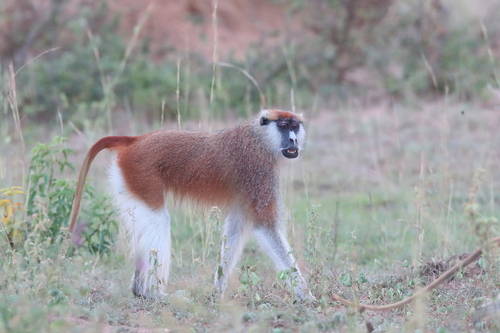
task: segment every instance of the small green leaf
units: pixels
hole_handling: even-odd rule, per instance
[[[478,265],[483,269],[486,269],[486,260],[484,258],[480,258],[478,261]]]
[[[277,278],[281,280],[287,280],[289,278],[290,274],[291,273],[287,270],[282,270],[277,273]]]
[[[352,285],[352,277],[350,273],[351,272],[346,272],[341,278],[340,280],[342,284],[348,287],[351,287]]]
[[[253,272],[250,274],[250,278],[252,285],[256,285],[260,282],[260,278]]]

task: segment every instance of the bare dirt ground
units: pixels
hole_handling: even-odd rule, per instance
[[[110,0],[109,4],[113,11],[123,13],[123,19],[122,32],[129,37],[134,27],[150,5],[152,6],[150,16],[143,29],[143,36],[151,37],[153,55],[161,56],[165,50],[172,46],[183,52],[197,52],[212,60],[215,44],[219,54],[223,59],[230,55],[242,59],[251,44],[261,41],[268,45],[284,39],[288,35],[296,33],[304,33],[304,27],[300,20],[292,16],[290,11],[284,3],[261,0],[252,1],[238,0],[231,1],[227,0],[216,1],[217,6],[214,10],[211,1],[201,0],[192,0],[141,2],[130,0]],[[217,25],[215,30],[213,17],[215,13]]]
[[[284,2],[264,0],[247,1],[243,0],[218,0],[212,1],[200,0],[156,1],[110,0],[104,2],[106,7],[101,7],[100,2],[88,0],[71,0],[61,5],[50,0],[30,1],[4,0],[0,5],[0,54],[15,58],[28,54],[34,56],[46,50],[44,43],[57,40],[56,47],[72,42],[70,29],[63,31],[58,30],[59,25],[75,19],[89,7],[96,9],[109,7],[111,13],[118,15],[120,22],[119,33],[130,39],[144,14],[147,18],[141,29],[140,40],[149,40],[152,59],[164,59],[165,55],[175,52],[199,54],[205,60],[219,60],[235,59],[242,60],[252,44],[258,44],[261,48],[284,42],[287,38],[307,35],[308,29],[303,18],[304,14],[293,9],[291,4]],[[105,21],[115,19],[106,11],[106,16],[90,18],[89,29],[97,29]],[[42,42],[42,47],[36,43],[42,33],[52,34]],[[54,22],[60,20],[65,22]],[[66,38],[57,39],[62,36]]]

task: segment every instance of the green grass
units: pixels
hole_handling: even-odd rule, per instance
[[[332,293],[371,304],[388,304],[404,299],[438,276],[454,256],[471,252],[488,239],[499,235],[500,197],[500,118],[498,114],[498,62],[493,51],[498,26],[490,22],[463,17],[454,5],[449,5],[450,20],[442,20],[429,1],[410,5],[399,0],[384,24],[377,24],[376,38],[363,38],[373,32],[370,26],[352,31],[352,36],[339,44],[329,20],[316,39],[292,40],[270,49],[258,45],[249,52],[246,61],[234,63],[259,79],[269,106],[304,110],[309,143],[299,159],[283,166],[281,182],[286,208],[288,237],[318,302],[295,304],[284,278],[252,239],[231,278],[226,299],[221,302],[214,298],[213,275],[217,267],[224,213],[216,209],[198,211],[188,205],[169,205],[172,218],[172,265],[167,298],[155,301],[134,298],[129,287],[132,272],[123,235],[113,227],[114,215],[104,199],[107,187],[105,175],[112,153],[99,154],[90,170],[83,219],[91,228],[86,244],[64,256],[60,252],[77,172],[87,150],[99,138],[106,135],[138,135],[162,128],[214,130],[234,125],[238,117],[256,114],[260,101],[256,90],[239,70],[218,67],[195,56],[172,53],[162,61],[152,62],[148,53],[148,41],[135,39],[145,21],[138,22],[130,43],[116,34],[119,18],[99,21],[99,17],[114,17],[106,6],[82,15],[81,19],[63,20],[57,31],[70,31],[76,41],[57,50],[42,43],[37,47],[45,51],[28,62],[16,76],[17,89],[7,68],[2,73],[0,111],[0,332],[275,332],[366,332],[368,323],[377,331],[500,331],[499,311],[473,321],[476,307],[489,302],[500,293],[499,253],[492,250],[479,261],[417,303],[385,313],[358,313],[333,300]],[[364,61],[351,70],[360,69],[371,78],[354,88],[332,78],[341,65],[329,60],[330,48],[336,49],[353,46],[348,58],[356,63],[359,50]],[[382,101],[374,106],[361,100],[375,99],[391,95],[391,103]],[[342,17],[347,1],[330,8]],[[61,135],[69,138],[58,145],[50,143]],[[420,96],[433,96],[433,101],[420,102]]]
[[[134,298],[129,290],[129,281],[133,271],[126,257],[126,245],[121,237],[116,237],[111,254],[94,255],[83,249],[77,249],[72,257],[62,257],[46,242],[33,235],[13,252],[3,234],[0,241],[0,332],[82,332],[97,331],[124,332],[197,331],[295,332],[366,331],[364,320],[370,322],[377,331],[427,330],[466,331],[474,328],[471,318],[475,306],[499,293],[499,269],[497,256],[489,257],[432,293],[425,302],[386,313],[366,313],[362,316],[334,301],[329,293],[334,292],[352,300],[357,295],[362,303],[385,304],[400,300],[415,292],[419,285],[430,281],[436,276],[418,273],[433,263],[437,265],[452,255],[472,252],[485,239],[499,234],[498,223],[500,194],[498,117],[494,111],[471,106],[462,114],[462,107],[454,103],[440,102],[413,107],[402,105],[393,108],[361,109],[343,107],[335,112],[322,111],[307,117],[308,145],[300,159],[283,167],[282,188],[288,215],[288,234],[301,266],[307,273],[311,288],[318,301],[311,304],[293,304],[289,290],[277,277],[272,264],[253,240],[249,243],[231,279],[227,299],[220,303],[214,299],[212,283],[220,241],[224,212],[195,210],[188,205],[171,208],[172,220],[173,259],[168,298],[158,301],[147,301]],[[4,170],[1,187],[20,185],[19,141],[3,142],[1,166]],[[105,189],[105,168],[112,154],[104,153],[94,163],[89,182],[99,192]],[[79,165],[85,151],[77,134],[70,134],[68,148],[79,146],[74,162]],[[31,133],[28,142],[44,141],[53,134],[46,130]],[[498,330],[500,322],[492,316],[477,323],[491,330]],[[469,199],[476,204],[472,216],[464,210]],[[114,129],[114,133],[129,133],[133,125]],[[258,276],[250,288],[246,275]],[[228,123],[213,125],[214,129],[232,125]],[[64,176],[76,180],[76,174],[69,172]]]

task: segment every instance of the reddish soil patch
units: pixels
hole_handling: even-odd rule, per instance
[[[212,61],[215,47],[217,47],[217,60],[231,58],[243,59],[250,46],[256,43],[260,46],[269,46],[283,41],[288,36],[300,36],[307,32],[301,15],[293,15],[291,5],[267,0],[248,1],[244,0],[184,0],[168,1],[106,0],[112,13],[118,13],[121,17],[120,34],[130,38],[143,15],[150,9],[149,15],[141,31],[140,39],[149,39],[153,58],[160,59],[173,50],[197,53]],[[60,23],[74,20],[84,8],[90,6],[98,11],[99,4],[90,0],[73,0],[57,7],[49,0],[29,0],[25,1],[5,0],[0,6],[0,53],[12,56],[20,52],[25,53],[34,46],[33,41],[40,39],[40,33],[50,33],[45,38],[61,41],[58,38],[70,32],[57,30],[57,24],[52,19],[57,16]],[[93,24],[99,25],[106,15]]]
[[[131,36],[137,23],[151,4],[152,10],[143,30],[142,36],[150,38],[154,57],[161,58],[165,52],[173,47],[178,50],[185,52],[198,52],[208,59],[213,59],[214,44],[221,59],[230,56],[241,59],[253,43],[261,42],[265,45],[270,45],[284,39],[289,34],[299,31],[301,23],[299,19],[292,18],[286,5],[266,0],[247,1],[243,0],[222,0],[216,1],[194,0],[162,1],[108,0],[112,11],[123,13],[122,28],[122,33],[127,36]],[[216,31],[214,27],[214,4],[216,4]]]

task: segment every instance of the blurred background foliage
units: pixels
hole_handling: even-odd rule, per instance
[[[362,98],[373,100],[385,98],[408,99],[446,95],[462,100],[485,97],[488,87],[499,88],[500,20],[494,16],[500,11],[500,3],[488,2],[490,10],[479,18],[469,14],[464,1],[427,0],[419,1],[385,0],[266,0],[285,10],[289,21],[300,33],[273,32],[282,36],[277,43],[266,43],[266,35],[251,43],[240,58],[229,52],[217,58],[250,72],[263,88],[270,106],[290,106],[289,97],[281,92],[293,89],[300,108],[318,101],[328,103],[333,99]],[[213,67],[212,55],[194,49],[189,52],[181,51],[166,39],[161,52],[153,51],[153,39],[145,32],[135,41],[130,40],[131,34],[123,34],[124,13],[110,7],[111,1],[16,0],[1,2],[0,7],[0,63],[3,76],[8,77],[8,64],[13,63],[16,74],[18,102],[21,113],[37,120],[58,120],[58,115],[78,125],[84,119],[97,119],[108,114],[110,110],[136,112],[149,116],[161,114],[173,118],[179,110],[185,118],[200,118],[197,106],[206,106],[212,110],[229,110],[239,115],[249,114],[260,107],[259,95],[248,79],[238,71],[222,67]],[[212,29],[210,5],[203,13],[201,1],[184,1],[186,8],[184,20]],[[133,27],[137,33],[144,25],[137,17]],[[219,28],[223,28],[227,13],[221,10]],[[207,42],[223,49],[223,43],[214,39]],[[207,34],[190,38],[208,39]],[[148,15],[145,4],[141,15]]]

